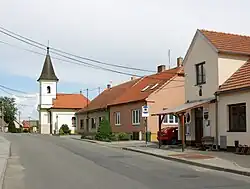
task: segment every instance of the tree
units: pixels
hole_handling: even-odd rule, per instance
[[[62,134],[70,134],[71,130],[69,128],[67,124],[63,124],[60,129],[59,132],[62,132],[60,133]],[[60,131],[60,130],[61,130],[62,131]]]
[[[17,112],[17,110],[15,100],[14,98],[4,97],[0,97],[0,106],[3,106],[4,112],[3,110],[4,114],[4,119],[6,123],[9,123],[14,121],[15,120],[15,116]]]
[[[95,140],[110,140],[112,135],[112,132],[111,127],[109,122],[106,118],[102,118],[104,119],[101,121],[99,128],[98,126],[98,130],[95,138],[97,139]]]
[[[16,132],[16,128],[14,123],[15,122],[11,121],[8,126],[8,132],[15,133]]]

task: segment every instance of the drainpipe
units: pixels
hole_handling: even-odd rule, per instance
[[[215,95],[215,101],[216,105],[215,103],[216,107],[215,106],[216,110],[215,108],[215,115],[216,113],[215,117],[215,121],[216,135],[216,150],[219,150],[218,146],[219,146],[218,142],[219,138],[218,127],[218,94],[216,91],[214,95]]]

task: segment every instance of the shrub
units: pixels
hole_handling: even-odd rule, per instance
[[[60,128],[59,131],[59,135],[64,135],[65,134],[62,128]]]
[[[112,132],[111,131],[111,127],[108,120],[105,117],[101,122],[95,137],[96,140],[104,141],[109,140],[109,141],[111,140],[111,136]]]
[[[15,133],[16,132],[16,128],[14,122],[11,121],[8,126],[8,132]]]
[[[118,133],[117,136],[118,136],[118,140],[121,141],[126,141],[130,140],[130,135],[126,133]]]
[[[119,140],[117,135],[112,133],[110,139],[112,141],[118,141]]]
[[[18,133],[22,133],[22,129],[20,128],[16,128],[16,132]]]
[[[69,128],[67,124],[63,124],[60,129],[59,132],[60,135],[60,130],[62,130],[61,133],[63,134],[70,134],[71,130]],[[62,133],[62,132],[63,132],[64,133]]]

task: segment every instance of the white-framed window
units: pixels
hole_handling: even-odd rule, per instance
[[[120,125],[121,123],[120,124],[121,119],[120,112],[115,112],[115,125]]]
[[[136,125],[140,124],[141,110],[139,109],[135,110],[132,110],[132,124],[135,125]]]
[[[177,124],[178,122],[178,117],[172,114],[168,114],[170,115],[165,115],[164,117],[163,124]]]

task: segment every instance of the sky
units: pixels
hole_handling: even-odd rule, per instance
[[[156,71],[157,66],[163,64],[169,66],[168,50],[170,49],[170,67],[174,67],[176,63],[176,58],[180,56],[184,57],[186,52],[197,29],[205,29],[239,34],[250,35],[250,27],[248,23],[249,19],[248,10],[250,1],[246,0],[237,1],[233,0],[211,0],[207,1],[191,0],[98,0],[0,0],[0,26],[41,43],[53,47],[77,55],[90,58],[108,63],[146,69]],[[12,96],[16,98],[22,119],[28,119],[29,116],[35,119],[38,115],[36,109],[39,90],[37,80],[41,71],[45,56],[36,54],[22,50],[24,48],[46,54],[46,49],[42,50],[23,43],[0,33],[0,40],[15,46],[10,46],[0,43],[0,85],[25,92],[20,94],[15,91],[4,92],[0,90],[0,95]],[[60,80],[58,84],[58,92],[77,93],[82,89],[92,89],[89,95],[92,100],[97,95],[99,86],[103,91],[108,83],[115,85],[130,79],[130,76],[95,69],[81,65],[66,63],[53,58],[57,56],[51,53],[53,64],[57,75]],[[105,66],[103,67],[133,74],[146,75],[151,73]]]

